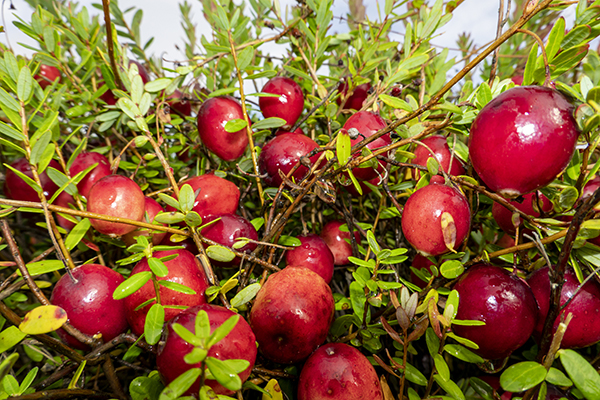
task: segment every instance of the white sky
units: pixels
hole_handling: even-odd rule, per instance
[[[163,55],[165,60],[181,60],[185,58],[183,52],[175,49],[175,44],[179,44],[182,50],[185,36],[181,26],[178,0],[120,0],[119,3],[122,10],[135,6],[140,7],[144,10],[144,17],[142,21],[141,32],[144,42],[153,36],[155,38],[150,50],[150,54]],[[495,37],[498,4],[498,0],[465,0],[454,12],[453,19],[443,29],[443,34],[431,42],[437,45],[452,48],[456,48],[456,40],[459,34],[466,31],[471,33],[476,45],[480,48]],[[0,41],[5,44],[7,34],[14,50],[22,54],[32,54],[27,50],[17,45],[18,42],[32,43],[31,39],[17,30],[12,23],[15,19],[15,14],[28,21],[33,10],[22,0],[12,0],[16,10],[9,10],[10,0],[4,0],[5,26],[6,34],[0,34]],[[200,0],[187,0],[192,6],[194,15],[196,19],[199,33],[210,36],[210,28],[203,18]],[[372,19],[377,19],[377,3],[384,4],[385,0],[363,0],[367,10],[367,15]],[[333,9],[334,17],[345,16],[349,10],[346,0],[335,0]],[[101,0],[80,0],[79,4],[87,6],[91,13],[98,11],[90,5],[94,3],[101,3]],[[333,28],[333,32],[342,32],[346,30],[345,23],[337,20]],[[295,0],[280,0],[282,10],[291,5],[295,4]],[[273,45],[267,49],[271,53],[283,53],[281,46]],[[573,15],[573,10],[569,9],[566,14]],[[567,28],[572,24],[568,17]],[[129,19],[133,18],[133,13],[129,13]],[[169,63],[165,63],[165,67],[170,67]]]

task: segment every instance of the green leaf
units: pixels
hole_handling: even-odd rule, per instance
[[[434,379],[443,390],[452,397],[456,400],[465,400],[465,396],[456,383],[450,380],[444,380],[442,376],[438,374],[434,374]]]
[[[4,166],[9,169],[15,173],[22,179],[35,191],[39,193],[41,190],[40,186],[31,178],[20,171],[5,163]]]
[[[525,361],[512,365],[505,370],[500,377],[500,383],[503,389],[510,392],[519,392],[524,391],[536,386],[545,380],[547,372],[543,365],[532,361]]]
[[[242,119],[234,119],[230,120],[226,123],[224,128],[226,132],[233,133],[237,132],[245,128],[246,128],[247,124],[246,120]]]
[[[182,325],[175,322],[172,327],[175,332],[185,341],[190,344],[194,346],[203,346],[205,341],[195,335]]]
[[[442,356],[443,355],[437,354],[436,354],[434,358],[434,362],[435,364],[436,370],[444,381],[446,381],[450,380],[450,370],[446,362]]]
[[[15,352],[4,359],[0,364],[0,384],[4,378],[12,368],[14,364],[15,364],[19,357],[19,353]],[[5,342],[0,339],[0,349],[4,348]],[[0,333],[0,337],[2,337],[2,333]],[[14,327],[15,328],[18,330],[18,328]]]
[[[247,286],[239,292],[234,296],[230,303],[232,307],[237,308],[247,303],[253,299],[257,294],[261,287],[260,283],[256,282]]]
[[[471,387],[485,400],[494,400],[494,389],[486,382],[480,379],[481,378],[471,377],[469,380]]]
[[[132,294],[147,283],[152,277],[152,272],[148,271],[144,271],[133,275],[119,285],[115,290],[113,297],[116,301],[124,298]]]
[[[72,229],[68,235],[65,240],[65,246],[69,251],[75,248],[79,243],[88,231],[91,225],[89,219],[85,218],[76,224]]]
[[[57,330],[66,322],[68,317],[66,311],[60,307],[52,305],[44,305],[37,307],[27,313],[18,328],[24,333],[35,335],[48,333]]]
[[[31,162],[37,165],[44,151],[50,142],[52,134],[51,130],[46,132],[42,134],[39,138],[33,145],[31,152]]]
[[[234,315],[230,317],[214,330],[210,336],[207,343],[207,347],[209,348],[218,343],[230,333],[239,321],[240,317],[239,315]]]
[[[440,341],[439,339],[432,328],[427,328],[425,338],[426,336],[426,343],[430,354],[433,358],[438,353],[440,345]]]
[[[179,376],[175,379],[162,391],[160,395],[159,400],[175,400],[188,390],[194,383],[199,377],[202,371],[200,368],[193,368],[188,370]]]
[[[211,373],[218,382],[224,387],[230,390],[236,391],[241,389],[242,384],[241,380],[236,372],[227,364],[223,361],[212,357],[207,357],[205,361],[206,364]]]
[[[237,67],[239,70],[243,70],[247,68],[250,64],[251,63],[254,56],[254,48],[251,46],[249,46],[244,49],[237,55],[238,61]]]
[[[534,73],[536,68],[537,58],[538,47],[537,43],[532,46],[530,51],[525,69],[524,74],[522,85],[526,85],[531,85],[534,81]]]
[[[267,129],[271,129],[278,128],[283,126],[287,123],[284,119],[276,117],[270,117],[259,121],[252,125],[252,130],[257,131]]]
[[[174,282],[163,280],[159,280],[158,283],[159,285],[175,291],[180,293],[192,295],[196,294],[196,291],[182,284]]]
[[[35,276],[59,270],[65,267],[64,263],[59,260],[41,260],[43,261],[33,262],[26,265],[29,272],[31,276]],[[20,270],[17,270],[17,275],[21,276]]]
[[[188,184],[184,184],[180,190],[178,199],[179,199],[180,210],[185,213],[190,211],[193,209],[196,197],[193,188]]]
[[[577,352],[569,349],[570,350],[559,350],[558,354],[562,364],[570,378],[585,397],[588,400],[600,400],[600,376],[593,366]]]
[[[484,363],[485,361],[484,359],[470,350],[460,345],[452,344],[446,344],[444,347],[444,351],[461,360],[466,362],[473,363]]]
[[[68,389],[72,389],[76,388],[76,386],[84,370],[88,360],[84,360],[84,361],[80,363],[72,378],[67,387]]]
[[[202,362],[206,357],[208,353],[208,351],[207,350],[200,347],[194,347],[189,353],[184,356],[184,361],[188,364],[196,364]]]
[[[219,245],[210,245],[206,250],[206,254],[212,259],[216,261],[223,262],[230,262],[235,258],[235,254],[229,249],[223,246]]]
[[[281,235],[278,241],[278,244],[284,246],[288,246],[297,247],[301,245],[301,241],[298,238],[286,235]]]
[[[561,371],[555,368],[551,367],[548,371],[546,378],[547,382],[557,386],[568,387],[572,386],[573,382]]]
[[[438,174],[439,168],[440,166],[438,160],[434,157],[429,157],[427,160],[426,164],[428,171],[432,176]]]
[[[159,78],[157,79],[146,83],[144,87],[147,92],[151,93],[155,93],[163,90],[168,87],[171,83],[173,79],[167,78]]]
[[[17,140],[18,141],[22,141],[25,137],[21,132],[10,126],[0,121],[0,133],[1,133],[11,139]],[[1,92],[1,87],[0,89],[0,94]]]
[[[207,312],[204,310],[200,310],[196,316],[195,325],[195,333],[197,337],[204,339],[208,338],[211,330],[210,323]]]
[[[19,328],[15,326],[11,326],[1,332],[0,333],[0,353],[3,353],[9,350],[16,345],[27,336],[27,334],[19,330]],[[0,371],[2,371],[1,367]]]
[[[19,112],[20,108],[20,106],[18,102],[2,88],[0,88],[0,105],[4,108],[15,112]]]
[[[348,133],[344,130],[340,130],[338,134],[336,145],[336,155],[338,159],[339,164],[343,166],[347,163],[351,156],[351,140]]]
[[[421,386],[426,386],[428,382],[427,378],[421,373],[418,369],[407,362],[405,368],[405,373],[406,379],[413,383],[414,383]],[[401,360],[400,363],[402,362]]]
[[[149,259],[148,257],[148,263],[149,267],[154,274],[159,277],[166,277],[168,274],[168,269],[164,263],[164,262],[159,259],[154,257],[150,257]]]
[[[548,37],[546,46],[546,50],[547,58],[550,63],[560,48],[561,43],[565,35],[565,20],[562,16],[556,20],[556,21]]]
[[[163,327],[165,320],[165,312],[164,307],[160,304],[155,304],[151,306],[151,307],[146,316],[144,327],[144,332],[145,338],[148,343],[152,345],[157,344],[161,336]]]
[[[443,263],[440,267],[440,272],[442,276],[448,279],[454,279],[460,276],[464,272],[464,268],[463,263],[458,260],[448,260]]]
[[[29,67],[23,66],[20,71],[17,83],[17,96],[22,102],[27,103],[29,100],[33,90],[33,79]]]

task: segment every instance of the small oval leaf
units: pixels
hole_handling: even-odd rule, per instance
[[[67,321],[68,317],[66,311],[60,307],[52,305],[45,305],[36,308],[27,313],[18,328],[24,333],[29,334],[45,334],[57,330]]]

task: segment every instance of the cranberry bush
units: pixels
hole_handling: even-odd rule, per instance
[[[301,0],[284,16],[277,0],[201,0],[205,18],[214,30],[211,37],[199,36],[187,0],[179,6],[186,35],[182,59],[173,66],[148,52],[140,36],[141,9],[120,10],[117,1],[103,0],[94,13],[73,1],[27,0],[35,12],[15,25],[36,42],[31,59],[4,45],[0,59],[0,139],[3,187],[0,197],[0,399],[18,396],[25,398],[260,399],[496,399],[501,397],[599,399],[600,260],[597,175],[600,165],[600,55],[589,46],[600,33],[600,0],[500,0],[497,39],[477,50],[467,33],[457,40],[462,59],[431,44],[463,0],[382,0],[379,21],[367,20],[362,0],[350,0],[347,33],[332,33],[332,0]],[[102,303],[93,303],[99,283],[88,271],[96,268],[111,276],[111,286],[102,285]],[[285,49],[285,58],[266,53],[266,43]],[[575,9],[572,24],[559,15],[568,7]]]

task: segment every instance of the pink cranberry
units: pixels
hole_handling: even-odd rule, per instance
[[[286,252],[286,261],[289,267],[296,266],[305,267],[310,269],[318,274],[324,279],[326,283],[330,282],[333,276],[334,268],[334,257],[332,252],[326,242],[319,236],[315,234],[307,234],[309,235],[296,237],[300,240],[301,245],[293,249]]]
[[[304,106],[304,96],[300,87],[295,81],[289,78],[279,76],[271,79],[266,83],[262,90],[263,93],[267,93],[281,95],[278,97],[259,97],[259,105],[262,113],[265,118],[276,117],[286,120],[287,125],[292,126],[297,121],[303,110]]]

